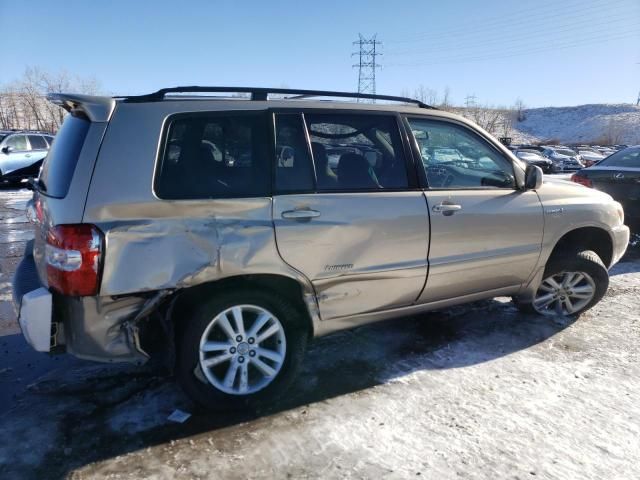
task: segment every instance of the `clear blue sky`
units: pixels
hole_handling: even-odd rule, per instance
[[[19,78],[28,65],[97,79],[106,93],[135,94],[181,84],[275,86],[344,90],[357,90],[357,75],[351,55],[358,32],[366,36],[376,34],[383,43],[377,86],[378,93],[400,94],[403,89],[413,90],[419,85],[442,91],[448,85],[453,101],[462,105],[466,95],[475,94],[480,103],[510,105],[520,96],[528,106],[569,105],[606,102],[634,102],[640,89],[640,0],[542,0],[535,2],[450,0],[360,1],[174,1],[20,1],[0,0],[0,31],[2,35],[2,65],[0,69],[0,85]]]

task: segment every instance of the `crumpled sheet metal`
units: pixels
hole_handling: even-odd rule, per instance
[[[271,216],[271,201],[267,198],[254,199],[177,202],[163,202],[143,205],[111,206],[98,212],[99,219],[89,219],[105,232],[106,248],[100,295],[119,295],[167,289],[181,289],[237,275],[256,274],[280,274],[294,279],[302,284],[305,297],[314,292],[309,280],[282,260],[277,250]],[[143,219],[140,214],[149,215]]]

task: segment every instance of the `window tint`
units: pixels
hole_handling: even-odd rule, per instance
[[[45,140],[42,136],[34,135],[29,135],[29,141],[32,150],[45,150],[48,148],[47,144]]]
[[[316,172],[318,190],[364,190],[399,189],[408,187],[406,167],[401,140],[395,117],[378,115],[326,114],[311,114],[305,116],[310,137]]]
[[[52,144],[55,137],[53,136],[45,136],[45,138],[49,146],[50,148]]]
[[[313,169],[306,140],[301,116],[289,114],[276,115],[276,172],[275,176],[276,188],[279,192],[313,191],[314,187]]]
[[[56,136],[57,140],[45,158],[40,176],[41,182],[46,190],[47,195],[60,198],[66,196],[75,170],[80,153],[90,126],[90,122],[82,118],[67,115],[61,127]]]
[[[156,183],[156,192],[159,197],[169,199],[222,198],[250,196],[265,196],[269,194],[270,174],[266,145],[266,123],[263,115],[198,115],[180,116],[171,121],[165,139],[164,147]]]
[[[473,188],[515,188],[515,179],[511,162],[473,132],[464,127],[444,122],[420,119],[409,119],[409,123],[419,150],[429,187],[434,188],[464,189]]]
[[[599,164],[600,166],[615,167],[623,167],[640,168],[640,148],[629,147],[611,155],[603,160]]]
[[[5,147],[6,146],[12,147],[14,151],[24,151],[28,150],[27,141],[26,136],[22,135],[13,135],[8,138],[5,143]]]

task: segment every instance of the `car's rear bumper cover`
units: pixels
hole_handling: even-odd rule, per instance
[[[52,327],[52,294],[40,283],[32,253],[33,243],[32,241],[27,244],[24,256],[17,269],[13,281],[13,299],[18,315],[18,321],[24,337],[29,344],[36,350],[42,352],[49,352],[51,347]]]
[[[97,361],[142,363],[148,359],[147,355],[138,348],[137,331],[127,327],[127,321],[135,317],[145,303],[145,299],[133,296],[115,299],[111,297],[70,297],[52,293],[43,286],[38,276],[33,254],[33,240],[27,244],[24,256],[17,269],[13,281],[13,298],[22,332],[27,342],[37,351],[50,352],[53,346],[64,346],[67,352],[81,358]]]

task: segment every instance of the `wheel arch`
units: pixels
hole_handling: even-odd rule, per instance
[[[570,252],[585,250],[593,250],[600,258],[605,266],[609,267],[613,259],[613,240],[608,231],[603,228],[592,226],[585,226],[571,230],[563,235],[555,244],[548,259]]]
[[[188,315],[199,304],[200,300],[229,290],[246,289],[265,291],[280,295],[290,301],[300,313],[301,319],[310,339],[314,336],[315,326],[313,315],[313,306],[308,303],[315,304],[315,296],[311,299],[309,294],[306,294],[304,286],[294,278],[278,274],[247,274],[234,276],[201,284],[180,290],[174,294],[175,301],[172,314],[172,319],[178,331],[180,330],[179,318],[183,315]]]

